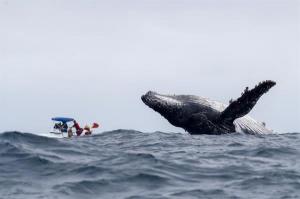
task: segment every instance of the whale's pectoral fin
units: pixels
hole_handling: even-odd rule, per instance
[[[230,124],[236,119],[242,117],[250,112],[251,110],[255,105],[260,97],[276,84],[276,82],[270,80],[266,80],[266,81],[261,82],[257,85],[252,90],[248,90],[248,86],[245,90],[241,97],[240,97],[236,100],[231,102],[229,106],[222,112],[219,119],[226,124]]]

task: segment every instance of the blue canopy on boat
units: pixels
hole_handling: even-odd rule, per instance
[[[73,118],[59,117],[55,117],[51,119],[54,121],[56,121],[65,123],[70,122],[75,120]]]

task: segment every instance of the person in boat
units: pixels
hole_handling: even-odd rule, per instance
[[[82,134],[83,130],[77,122],[76,120],[73,120],[74,125],[71,127],[74,127],[76,130],[76,135],[79,136]]]
[[[68,130],[68,136],[70,139],[73,135],[72,127],[71,126]]]
[[[54,129],[62,130],[61,129],[62,127],[62,123],[60,121],[59,123],[55,123],[54,125]]]
[[[92,133],[90,126],[86,125],[84,128],[85,132],[85,135],[91,135]]]
[[[68,127],[67,123],[63,122],[59,122],[61,123],[55,123],[54,128],[55,129],[57,129],[62,132],[67,132],[68,128]]]
[[[68,126],[66,122],[62,122],[62,125],[61,132],[63,132],[67,133],[68,129]]]

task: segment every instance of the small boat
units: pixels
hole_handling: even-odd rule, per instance
[[[72,128],[75,127],[76,131],[76,135],[79,136],[82,134],[83,135],[91,135],[92,133],[92,129],[98,128],[99,126],[99,124],[95,122],[90,126],[86,124],[84,128],[81,128],[74,118],[64,117],[54,117],[50,119],[54,122],[54,123],[52,131],[49,132],[56,135],[61,135],[62,137],[66,137],[70,138],[74,135],[73,132]],[[72,124],[69,123],[72,122],[74,123]],[[76,122],[76,125],[73,125],[75,124]],[[79,133],[77,132],[80,131]],[[77,130],[76,128],[77,126]],[[64,134],[65,132],[65,136]]]
[[[51,119],[54,123],[53,130],[49,132],[56,135],[60,135],[64,136],[63,134],[68,132],[68,129],[72,127],[67,126],[69,125],[67,124],[74,121],[74,119],[73,118],[63,117],[55,117]]]

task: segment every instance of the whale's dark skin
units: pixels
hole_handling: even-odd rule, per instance
[[[270,80],[268,80],[260,83],[251,90],[247,87],[241,97],[231,102],[229,106],[223,104],[209,99],[190,95],[163,95],[150,91],[141,97],[142,101],[148,106],[157,112],[158,112],[170,122],[174,126],[183,128],[191,134],[221,134],[237,132],[238,130],[248,133],[267,133],[271,132],[262,125],[251,118],[245,115],[249,113],[263,94],[269,91],[276,83]]]

